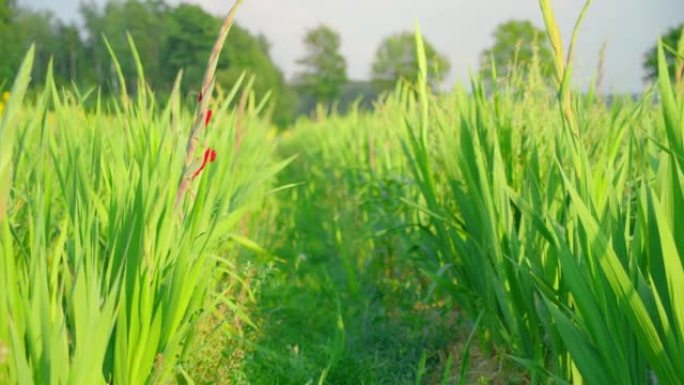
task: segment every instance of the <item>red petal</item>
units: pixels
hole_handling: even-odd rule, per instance
[[[214,151],[210,148],[206,149],[208,150],[205,150],[203,161],[201,165],[195,172],[192,176],[191,179],[193,179],[197,177],[203,170],[206,166],[211,155],[211,151]]]
[[[205,118],[204,125],[206,127],[208,125],[212,115],[212,110],[210,109],[208,109],[205,114]]]

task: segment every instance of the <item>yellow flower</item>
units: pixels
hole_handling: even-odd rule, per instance
[[[0,116],[3,113],[5,105],[3,104],[5,103],[0,102]]]
[[[5,102],[9,100],[10,96],[10,92],[6,91],[2,93],[2,102],[3,100]]]

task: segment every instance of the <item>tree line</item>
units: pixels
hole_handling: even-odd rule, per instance
[[[81,27],[64,22],[48,12],[36,12],[18,7],[15,0],[0,0],[0,83],[11,81],[23,55],[32,43],[36,44],[35,84],[40,84],[44,77],[48,62],[52,60],[55,79],[64,86],[73,84],[82,89],[97,85],[104,94],[117,91],[116,72],[104,37],[115,53],[131,90],[137,85],[135,61],[130,53],[127,32],[132,37],[145,69],[146,81],[158,92],[169,92],[179,71],[183,71],[182,91],[188,96],[195,92],[194,87],[201,82],[205,64],[221,20],[196,5],[181,3],[173,7],[162,0],[136,0],[110,1],[101,9],[92,3],[80,5]],[[297,61],[299,69],[290,83],[270,57],[270,43],[264,35],[255,34],[236,24],[218,65],[217,83],[227,89],[245,72],[256,75],[252,86],[258,96],[272,92],[272,117],[275,124],[282,126],[289,124],[297,114],[310,112],[317,103],[332,103],[338,101],[345,105],[360,97],[368,104],[381,93],[393,88],[399,78],[413,81],[418,71],[413,33],[404,31],[388,37],[380,43],[371,66],[371,81],[354,82],[348,78],[346,60],[340,51],[341,41],[339,33],[327,26],[321,25],[308,31],[303,40],[305,55]],[[546,34],[528,21],[513,20],[498,26],[494,33],[494,44],[482,52],[479,71],[487,79],[492,78],[495,68],[498,78],[505,78],[512,67],[511,62],[524,71],[536,62],[542,76],[550,76],[551,55]],[[450,68],[449,60],[426,41],[426,54],[430,71],[429,83],[436,91],[442,86]],[[664,36],[666,44],[676,48],[682,26],[670,29]],[[645,56],[644,69],[651,78],[655,72],[654,49]]]
[[[35,12],[17,7],[14,0],[0,0],[0,80],[11,80],[24,53],[32,43],[36,43],[36,56],[33,77],[38,85],[44,76],[48,62],[52,59],[55,79],[62,84],[74,83],[81,88],[99,85],[104,93],[117,91],[116,72],[108,48],[104,41],[105,37],[118,59],[129,89],[133,89],[137,83],[135,61],[130,51],[127,33],[132,37],[145,69],[145,78],[152,88],[160,92],[169,92],[179,71],[183,71],[182,91],[187,94],[197,91],[192,88],[201,82],[208,56],[221,23],[221,19],[208,13],[198,6],[187,4],[171,6],[160,0],[111,1],[100,9],[92,3],[81,5],[80,12],[83,23],[82,28],[61,21],[48,12]],[[252,86],[257,94],[262,95],[271,90],[274,96],[273,120],[281,125],[291,121],[295,106],[291,88],[286,84],[283,74],[270,58],[268,41],[265,36],[253,34],[236,24],[231,33],[231,43],[226,46],[218,64],[217,83],[228,88],[246,71],[257,75]]]

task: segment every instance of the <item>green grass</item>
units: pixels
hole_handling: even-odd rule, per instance
[[[252,93],[250,80],[198,102],[193,113],[177,90],[163,102],[140,80],[137,93],[106,100],[95,91],[56,88],[49,74],[37,93],[26,98],[32,55],[29,51],[0,118],[0,336],[0,383],[43,384],[243,383],[248,384],[650,384],[679,384],[684,376],[684,266],[684,228],[678,216],[684,209],[684,85],[668,76],[661,46],[659,81],[638,100],[616,98],[608,104],[592,90],[581,94],[571,87],[573,37],[566,53],[549,2],[539,1],[555,55],[556,83],[547,85],[537,71],[513,72],[508,79],[472,79],[470,86],[435,95],[429,90],[424,59],[416,85],[401,82],[368,113],[352,107],[345,115],[318,113],[277,136],[264,116],[268,100]],[[206,148],[214,148],[218,157],[193,179]],[[214,112],[209,126],[202,126],[209,107]],[[418,55],[423,58],[420,32],[416,32]],[[188,138],[198,138],[195,151]]]
[[[10,175],[11,187],[0,231],[0,276],[2,281],[0,339],[10,352],[0,371],[1,383],[159,383],[177,376],[195,321],[203,309],[212,303],[206,299],[215,281],[231,267],[229,256],[240,233],[240,221],[261,204],[272,182],[272,176],[283,164],[276,164],[263,140],[269,127],[254,119],[245,124],[240,148],[234,145],[235,127],[215,129],[235,120],[235,112],[224,112],[229,100],[216,102],[217,113],[200,145],[214,147],[219,155],[194,181],[180,206],[175,205],[179,182],[182,178],[187,134],[178,127],[190,127],[191,116],[172,102],[159,106],[152,94],[139,94],[137,102],[103,105],[98,98],[96,110],[86,112],[76,93],[56,90],[49,75],[43,94],[33,103],[21,99],[28,75],[26,70],[18,79],[3,120],[3,146],[9,142],[9,167],[3,167],[3,175]],[[30,68],[30,52],[24,68]]]

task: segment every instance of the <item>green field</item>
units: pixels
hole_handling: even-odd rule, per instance
[[[12,86],[4,88],[0,122],[0,384],[644,384],[679,385],[684,379],[684,80],[670,77],[665,56],[672,48],[658,45],[659,73],[654,85],[638,97],[603,97],[596,89],[580,92],[571,86],[572,47],[564,46],[547,0],[541,3],[553,55],[553,84],[534,71],[499,79],[473,77],[471,83],[443,93],[430,88],[422,36],[415,32],[419,70],[416,82],[401,81],[370,110],[352,106],[343,114],[324,108],[282,130],[268,120],[269,96],[258,95],[245,75],[230,89],[214,88],[215,55],[211,59],[198,97],[185,98],[178,83],[169,96],[160,97],[144,83],[144,65],[139,60],[136,93],[122,89],[116,97],[104,97],[97,91],[57,86],[49,68],[43,84],[29,84],[34,50],[28,52]],[[684,38],[674,68],[684,68]]]

